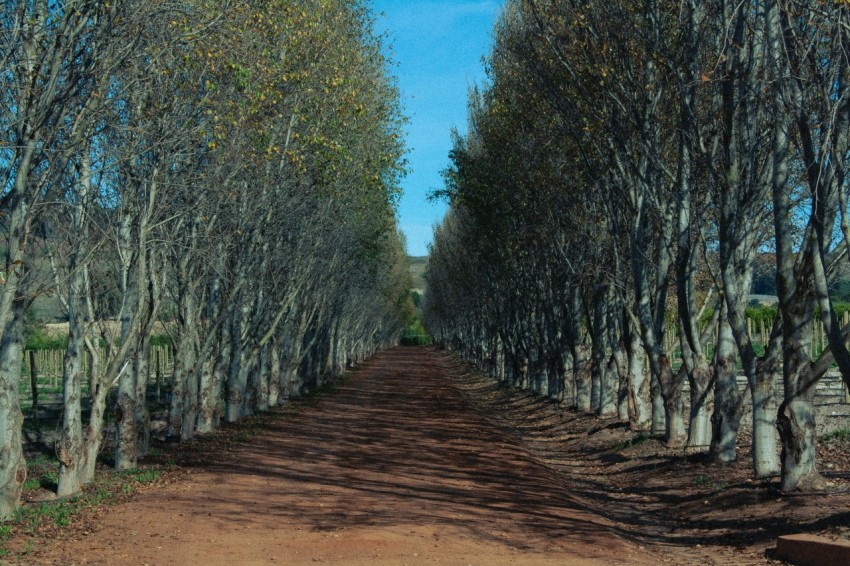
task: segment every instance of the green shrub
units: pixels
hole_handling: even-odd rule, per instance
[[[426,346],[432,344],[432,339],[427,333],[420,321],[417,320],[407,328],[404,333],[401,340],[401,345],[412,346]]]
[[[836,430],[821,436],[820,440],[821,442],[838,441],[847,442],[850,438],[850,429],[845,428]]]
[[[36,328],[29,331],[25,337],[25,349],[30,350],[64,350],[67,346],[67,335],[50,337],[43,328]]]
[[[172,338],[167,335],[153,335],[150,339],[150,346],[161,346],[170,347],[172,344]]]
[[[841,319],[846,312],[850,311],[850,302],[841,302],[837,301],[833,303],[833,308],[837,317]]]
[[[763,320],[766,326],[774,320],[778,313],[777,307],[773,305],[752,305],[747,307],[746,312],[746,316],[756,324],[758,324]]]

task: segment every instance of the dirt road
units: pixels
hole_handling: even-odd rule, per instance
[[[500,429],[447,379],[447,357],[430,349],[398,348],[380,355],[350,375],[338,391],[292,417],[274,418],[272,426],[211,467],[192,470],[186,480],[149,489],[131,501],[112,507],[96,530],[53,542],[33,555],[38,562],[62,564],[199,564],[204,565],[333,563],[338,564],[656,564],[664,558],[656,551],[642,547],[615,524],[590,510],[571,495],[569,480],[535,459],[513,436]]]

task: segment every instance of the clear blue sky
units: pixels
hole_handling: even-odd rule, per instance
[[[432,189],[442,187],[441,171],[448,165],[448,153],[451,148],[450,130],[454,126],[462,133],[466,132],[467,98],[469,86],[483,83],[485,78],[482,57],[489,53],[492,42],[492,29],[501,7],[501,0],[373,0],[377,32],[388,32],[393,58],[398,65],[392,70],[398,79],[404,110],[410,121],[407,127],[408,158],[412,171],[402,182],[404,193],[399,206],[399,223],[408,240],[408,254],[416,256],[427,255],[427,244],[431,242],[433,226],[441,220],[446,210],[445,203],[429,203],[425,197]]]

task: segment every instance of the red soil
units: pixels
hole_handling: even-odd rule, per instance
[[[764,549],[776,539],[762,526],[777,516],[763,516],[759,528],[739,509],[715,503],[732,492],[717,493],[692,481],[701,468],[682,459],[646,452],[655,440],[643,444],[639,455],[627,456],[609,446],[628,433],[611,422],[573,416],[546,400],[512,392],[489,383],[448,354],[425,348],[398,348],[382,354],[348,376],[338,390],[296,411],[273,412],[261,433],[207,463],[192,465],[175,479],[145,488],[131,500],[97,510],[80,528],[69,527],[56,540],[40,543],[20,561],[43,564],[283,564],[560,564],[722,564],[765,563]],[[767,493],[768,487],[750,485],[748,493]],[[846,509],[847,495],[833,503]]]

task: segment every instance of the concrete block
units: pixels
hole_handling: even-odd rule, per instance
[[[805,534],[796,535],[788,535],[779,537],[777,541],[777,557],[796,566],[827,566],[850,565],[850,541],[834,541],[824,537]]]

